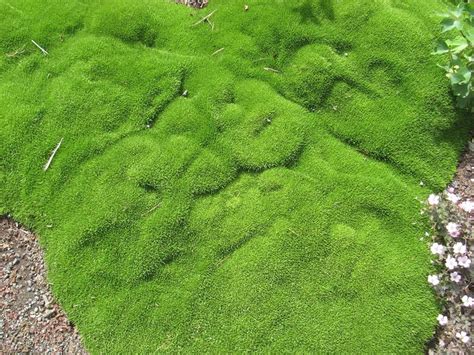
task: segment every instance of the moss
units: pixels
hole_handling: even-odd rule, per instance
[[[111,1],[100,4],[90,17],[87,18],[88,22],[88,28],[93,34],[104,36],[112,36],[128,43],[134,43],[138,42],[148,46],[153,46],[158,37],[158,30],[159,24],[153,15],[153,4],[150,2],[148,7],[146,2],[132,4],[127,1]]]
[[[435,14],[446,6],[442,1],[389,0],[379,1],[252,1],[245,12],[243,0],[213,1],[206,10],[199,11],[159,0],[135,1],[49,1],[42,5],[32,0],[0,3],[0,50],[13,55],[0,57],[0,209],[37,230],[47,251],[47,261],[54,292],[82,334],[91,352],[279,352],[283,351],[320,352],[420,352],[432,334],[437,306],[426,281],[430,257],[418,240],[423,231],[415,198],[427,195],[427,188],[441,189],[450,179],[470,126],[469,119],[455,112],[447,86],[430,53],[436,27]],[[41,169],[61,137],[64,141],[47,172]],[[207,23],[192,25],[212,10],[213,31]],[[47,48],[49,55],[43,56],[30,39]]]

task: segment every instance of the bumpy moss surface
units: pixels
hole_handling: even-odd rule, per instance
[[[438,307],[426,282],[430,258],[419,239],[423,232],[416,199],[445,185],[454,172],[456,160],[469,128],[464,117],[456,115],[445,79],[430,54],[440,12],[446,4],[435,0],[327,0],[301,1],[213,0],[206,10],[197,11],[162,0],[66,1],[0,0],[0,51],[9,55],[0,55],[0,213],[8,213],[38,231],[47,250],[49,273],[55,294],[82,333],[87,347],[94,352],[217,351],[421,352],[433,330]],[[41,170],[59,139],[65,138],[47,171]],[[208,23],[193,24],[212,11],[213,30]],[[30,41],[39,43],[50,54],[45,56]]]

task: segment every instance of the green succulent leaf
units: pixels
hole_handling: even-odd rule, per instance
[[[451,68],[451,67],[447,65],[443,65],[437,64],[438,67],[446,71],[446,72],[450,72]]]
[[[468,65],[470,65],[474,64],[474,55],[470,55],[472,56],[465,54],[464,57],[468,63]]]
[[[447,32],[452,30],[455,29],[461,30],[463,27],[463,25],[460,19],[446,18],[444,19],[443,19],[441,23],[443,28],[442,31],[443,32]]]
[[[434,54],[444,54],[449,52],[449,48],[446,42],[445,41],[440,39],[439,41],[438,39],[437,45],[433,53]]]
[[[460,56],[453,52],[451,58],[451,66],[457,69],[458,68],[462,66],[463,64],[462,58]]]
[[[474,3],[470,3],[465,6],[465,10],[466,10],[468,14],[471,18],[474,17]]]
[[[458,84],[454,84],[452,87],[454,95],[459,97],[464,98],[468,97],[470,90],[471,87],[470,84],[464,84],[460,83]]]
[[[468,67],[462,67],[455,73],[450,76],[451,83],[454,85],[457,84],[468,84],[471,78],[471,72],[466,68]]]
[[[473,25],[471,25],[466,28],[464,28],[463,32],[464,36],[471,45],[472,47],[474,44],[474,27],[471,26]]]
[[[449,64],[445,65],[437,65],[446,71],[446,76],[450,81],[453,93],[457,98],[458,106],[473,110],[474,96],[473,82],[474,60],[474,2],[469,0],[469,4],[462,2],[453,10],[446,14],[441,23],[442,27],[442,32],[453,31],[457,34],[445,40],[439,39],[433,54],[441,55],[448,54]]]
[[[465,38],[461,36],[457,36],[454,40],[446,40],[446,43],[450,50],[451,50],[455,53],[460,53],[469,46],[469,44]]]
[[[455,10],[450,13],[456,18],[461,18],[463,15],[464,10],[465,12],[465,5],[463,2],[459,3]]]

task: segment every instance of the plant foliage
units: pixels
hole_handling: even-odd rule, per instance
[[[449,59],[449,64],[441,67],[446,71],[446,75],[450,81],[453,93],[456,96],[459,107],[468,109],[472,112],[474,105],[474,5],[470,0],[468,3],[462,2],[454,9],[443,15],[444,17],[441,23],[443,33],[447,32],[454,34],[448,39],[439,39],[434,54],[447,56]]]

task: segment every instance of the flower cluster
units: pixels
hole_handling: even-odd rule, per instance
[[[474,216],[474,204],[471,200],[461,201],[460,197],[455,194],[452,188],[438,195],[431,194],[425,204],[424,212],[429,213],[432,230],[426,235],[431,236],[430,250],[434,257],[433,263],[438,271],[427,277],[427,281],[434,289],[443,304],[443,312],[436,317],[439,325],[436,344],[430,353],[469,353],[473,342],[472,333],[474,306],[473,264],[474,250],[472,221]]]

